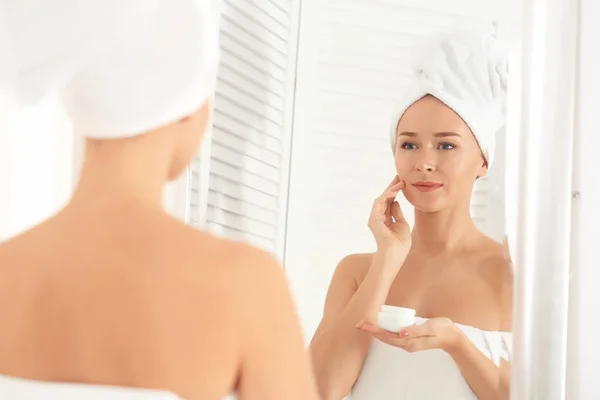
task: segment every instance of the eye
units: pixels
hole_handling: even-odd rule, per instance
[[[450,143],[440,143],[439,148],[441,150],[451,150],[455,148],[455,145],[454,145]]]
[[[409,150],[413,150],[417,148],[416,144],[408,142],[402,143],[400,147],[403,149]]]

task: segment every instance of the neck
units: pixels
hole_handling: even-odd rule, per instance
[[[168,164],[164,155],[164,149],[157,148],[153,151],[136,144],[136,138],[111,141],[97,141],[87,140],[86,145],[85,156],[79,180],[70,204],[75,205],[82,205],[87,208],[94,205],[101,206],[143,206],[155,208],[162,208],[162,195],[163,187],[167,180]]]
[[[415,222],[412,237],[412,248],[416,250],[420,250],[433,253],[438,253],[463,247],[481,234],[470,216],[470,206],[468,202],[466,204],[456,208],[444,210],[436,212],[426,212],[415,210]]]

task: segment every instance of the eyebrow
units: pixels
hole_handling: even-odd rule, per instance
[[[437,132],[432,135],[437,138],[446,137],[461,137],[461,135],[457,133],[453,132]],[[417,136],[419,135],[417,133],[408,131],[404,131],[406,132],[400,132],[398,136],[418,137]]]

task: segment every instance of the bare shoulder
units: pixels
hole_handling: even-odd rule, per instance
[[[374,253],[356,253],[345,256],[338,264],[334,273],[333,280],[347,279],[354,280],[357,288],[362,283],[369,269],[374,257]]]
[[[513,265],[505,243],[500,243],[491,239],[490,238],[482,253],[482,260],[480,264],[479,270],[482,276],[484,276],[489,286],[493,290],[497,302],[500,315],[499,330],[504,331],[512,331],[513,272]]]
[[[345,256],[340,262],[339,266],[343,268],[350,269],[364,269],[369,267],[372,260],[374,256],[374,253],[356,253]]]
[[[337,315],[347,304],[363,281],[371,265],[374,253],[359,253],[346,256],[338,263],[333,274],[326,296],[323,316],[325,320],[330,315]]]
[[[187,235],[184,246],[184,252],[196,260],[195,270],[204,272],[208,270],[215,276],[222,276],[223,278],[242,277],[242,281],[250,276],[258,277],[264,275],[273,279],[282,276],[282,269],[275,257],[267,252],[243,242],[220,238],[208,232],[195,229],[189,227],[185,227]],[[244,281],[247,285],[255,280],[254,279]],[[233,283],[240,279],[234,279],[228,282]]]
[[[184,264],[188,267],[182,272],[186,280],[198,278],[200,285],[210,280],[213,292],[219,296],[221,300],[227,303],[233,314],[240,318],[252,313],[261,304],[277,304],[282,297],[286,301],[290,298],[288,284],[282,266],[274,255],[245,243],[217,237],[207,232],[185,226],[186,238],[179,254],[188,254],[193,263]]]
[[[305,354],[301,328],[289,286],[283,268],[274,255],[245,243],[219,238],[206,232],[187,227],[178,227],[183,244],[172,244],[179,247],[179,253],[188,255],[177,275],[177,288],[184,288],[195,301],[184,304],[193,315],[200,316],[193,325],[196,338],[202,337],[219,356],[222,361],[225,353],[235,362],[236,375],[234,386],[242,398],[311,398],[310,396],[290,397],[288,391],[301,393],[305,389],[299,385],[304,382],[306,387],[310,390],[311,381],[308,364]],[[209,333],[206,328],[208,320],[212,328]],[[209,350],[204,349],[206,358]],[[210,341],[205,338],[212,337]]]
[[[486,272],[486,276],[494,277],[496,282],[508,283],[506,280],[510,278],[512,285],[512,263],[505,244],[496,241],[490,238],[486,238],[481,249],[480,257],[481,256],[480,268]]]
[[[288,282],[282,266],[274,255],[247,244],[217,238],[204,232],[198,232],[194,239],[209,248],[208,252],[198,256],[198,261],[212,260],[212,264],[201,267],[206,277],[214,280],[213,285],[226,285],[222,289],[220,299],[226,302],[224,310],[232,323],[230,331],[234,332],[237,351],[238,373],[235,389],[242,398],[255,399],[316,399],[316,391],[305,349],[301,326]],[[216,271],[212,276],[205,273],[208,269]]]

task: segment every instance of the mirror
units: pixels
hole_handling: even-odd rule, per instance
[[[223,53],[219,73],[212,130],[186,177],[186,221],[224,237],[246,241],[278,256],[291,285],[317,381],[324,397],[363,399],[399,397],[415,399],[446,398],[507,398],[512,348],[512,269],[507,250],[513,247],[516,212],[514,185],[505,185],[518,154],[514,131],[519,129],[520,69],[518,54],[520,2],[455,0],[447,1],[382,0],[374,2],[304,0],[300,2],[269,2],[268,9],[274,19],[255,18],[251,35],[242,35],[240,28],[250,21],[252,10],[225,3],[221,33]],[[475,115],[491,127],[482,129],[459,104],[454,111],[433,95],[406,102],[414,83],[415,46],[435,34],[442,38],[460,30],[483,31],[508,47],[505,55],[509,70],[504,129],[496,129],[491,120],[497,105],[486,106],[485,95],[471,102]],[[368,223],[373,203],[397,174],[410,187],[397,195],[410,243],[406,254],[394,259],[384,285],[370,272],[372,264],[385,263]],[[363,318],[376,327],[402,324],[403,318],[428,332],[410,344],[391,346],[356,327]],[[469,80],[478,73],[453,70],[457,77],[465,74],[470,87],[480,94],[492,89]],[[435,78],[437,65],[425,56],[425,80]],[[409,308],[408,314],[387,316],[381,305]],[[446,184],[442,188],[413,185],[419,181]],[[494,67],[481,75],[498,74]],[[441,81],[452,91],[454,83]],[[440,139],[443,132],[457,134]]]
[[[451,1],[442,6],[432,1],[410,8],[408,0],[372,3],[332,1],[325,4],[306,1],[302,11],[293,133],[284,265],[293,288],[317,378],[333,399],[349,392],[353,399],[386,398],[429,399],[444,395],[448,398],[487,398],[476,379],[465,375],[468,363],[436,341],[436,328],[443,332],[449,319],[468,343],[466,347],[480,358],[479,369],[498,372],[503,397],[507,398],[512,346],[512,270],[505,254],[513,237],[507,238],[506,218],[514,218],[515,203],[506,204],[505,170],[519,153],[507,150],[507,129],[518,129],[518,117],[509,114],[506,128],[496,134],[491,168],[470,187],[463,186],[465,199],[470,196],[468,213],[463,217],[444,219],[444,212],[455,216],[457,205],[427,208],[428,197],[436,196],[435,190],[423,187],[405,191],[397,196],[400,208],[413,233],[411,249],[394,279],[382,285],[371,271],[377,261],[377,243],[368,225],[371,206],[398,172],[412,180],[443,180],[443,167],[433,155],[432,166],[416,162],[408,152],[422,147],[449,146],[430,137],[424,132],[452,132],[460,129],[449,120],[457,115],[436,98],[422,100],[405,114],[396,133],[413,132],[403,143],[405,149],[391,153],[388,133],[395,108],[414,82],[410,68],[414,60],[413,46],[433,34],[468,29],[490,32],[500,40],[514,44],[517,16],[499,8],[496,2]],[[379,314],[368,307],[383,300],[388,305],[413,309],[426,337],[411,342],[375,339],[369,345],[364,363],[361,355],[341,355],[364,344],[359,338],[344,339],[357,334],[354,325],[369,311],[375,326]],[[451,231],[471,221],[487,239],[453,241]],[[465,135],[454,141],[462,163],[467,158]],[[509,90],[507,102],[519,100],[520,91]],[[342,372],[333,374],[330,363],[336,362]],[[431,167],[431,174],[411,170]],[[515,106],[507,104],[508,113],[515,112]],[[475,144],[471,154],[481,157]],[[519,67],[510,64],[511,72]]]

